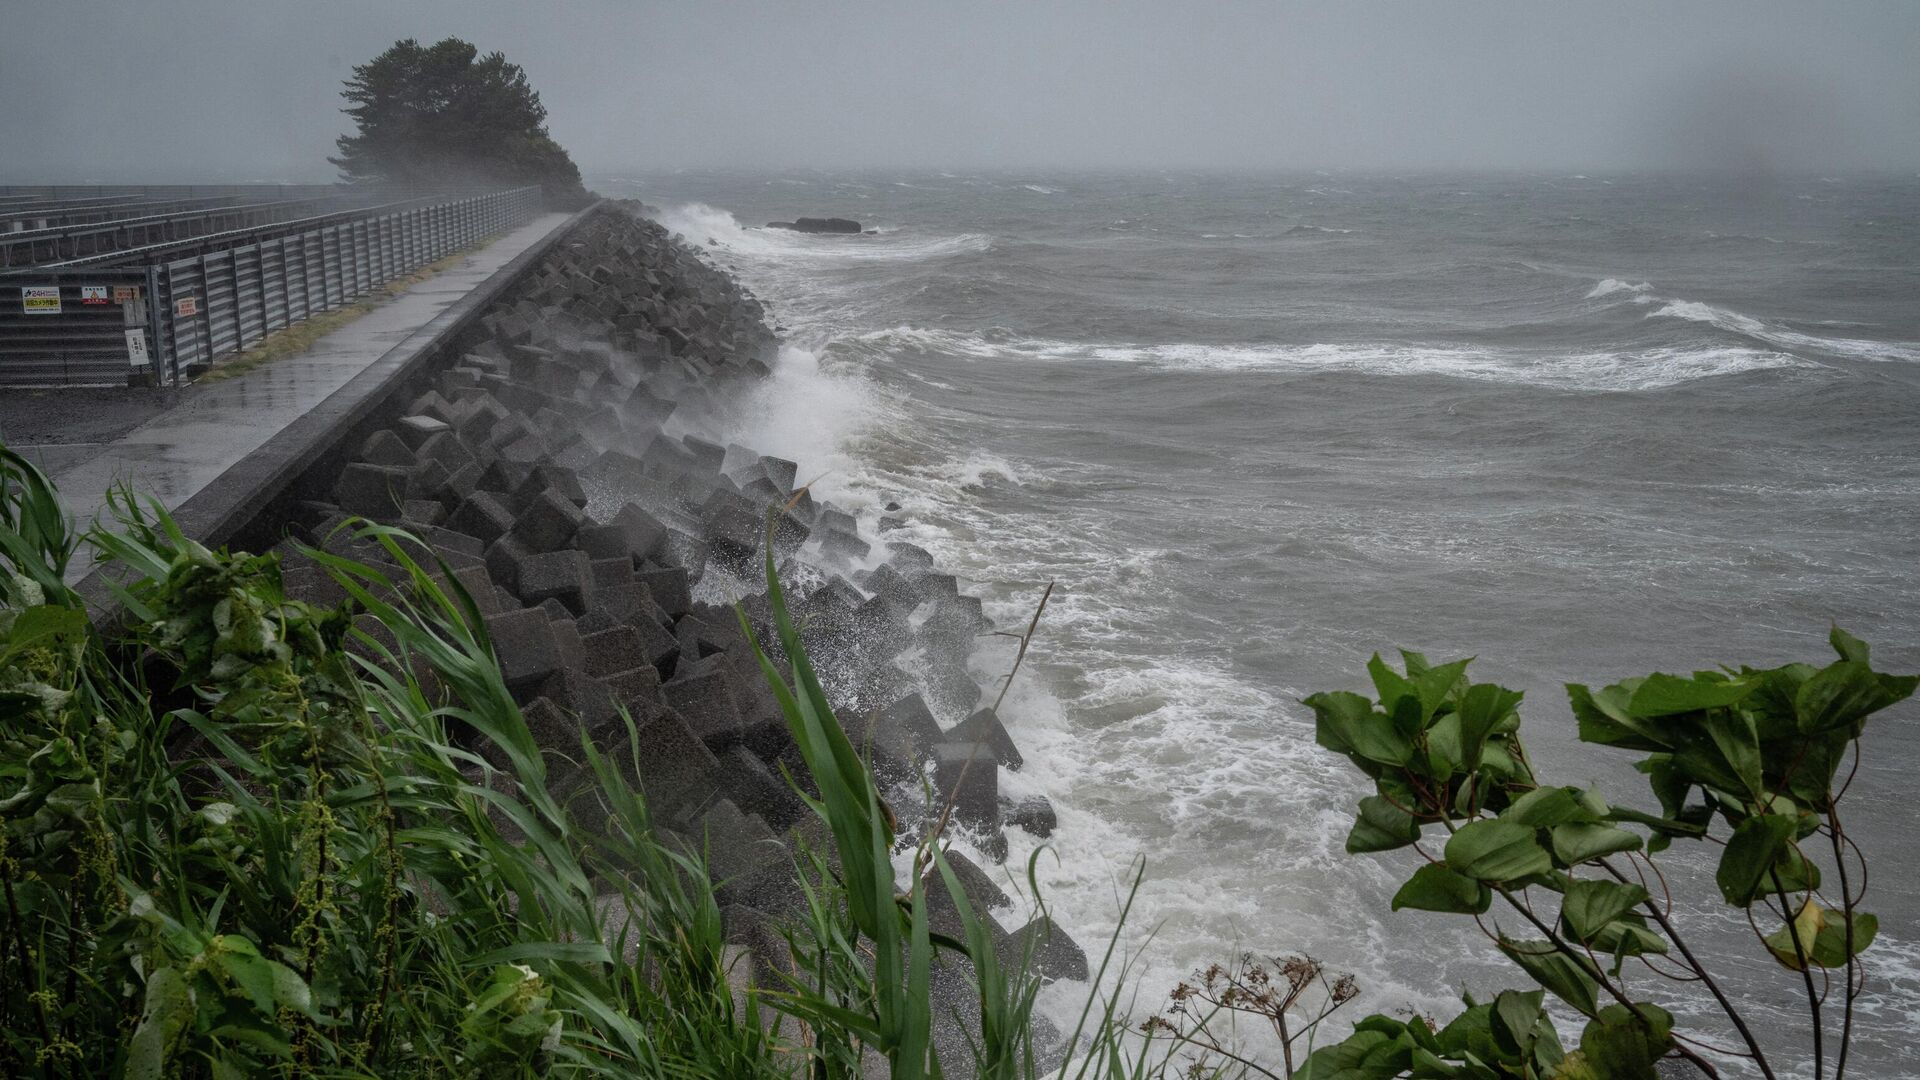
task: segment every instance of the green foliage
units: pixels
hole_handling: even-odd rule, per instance
[[[737,987],[713,884],[700,853],[657,837],[643,796],[622,777],[646,774],[632,720],[623,743],[581,742],[579,757],[607,824],[586,832],[546,787],[546,761],[507,690],[476,606],[444,565],[421,565],[405,533],[360,522],[356,536],[380,549],[397,573],[317,550],[308,552],[352,598],[338,610],[286,599],[275,558],[208,550],[122,492],[109,497],[119,527],[86,538],[116,573],[128,640],[103,640],[62,576],[78,539],[43,474],[0,446],[0,941],[0,1075],[28,1077],[481,1076],[857,1077],[879,1053],[897,1076],[1160,1076],[1145,1045],[1128,1042],[1113,997],[1090,994],[1059,1071],[1040,1066],[1029,956],[997,953],[989,915],[971,909],[932,835],[923,840],[906,883],[895,874],[892,826],[869,773],[830,711],[769,566],[778,635],[792,682],[766,663],[805,761],[832,852],[803,848],[800,871],[811,912],[785,927],[793,973],[782,985]],[[971,1008],[939,1018],[930,986],[939,963],[970,973]],[[931,889],[958,907],[958,937],[932,930]],[[966,1045],[935,1049],[935,1022],[951,1022]]]
[[[1740,1011],[1678,934],[1669,897],[1656,898],[1647,883],[1668,881],[1652,860],[1675,840],[1704,840],[1719,827],[1718,900],[1743,911],[1767,955],[1805,983],[1814,1076],[1825,1076],[1828,1016],[1809,969],[1844,969],[1836,1076],[1843,1062],[1862,975],[1856,960],[1878,931],[1875,916],[1857,909],[1866,874],[1862,858],[1845,835],[1838,808],[1847,784],[1835,780],[1871,716],[1913,694],[1920,678],[1875,672],[1867,645],[1836,628],[1829,637],[1838,659],[1824,667],[1803,664],[1633,678],[1596,690],[1575,683],[1566,687],[1582,741],[1640,752],[1658,814],[1610,805],[1596,790],[1541,784],[1519,738],[1520,693],[1467,679],[1467,660],[1435,666],[1418,653],[1403,652],[1403,672],[1374,657],[1366,668],[1378,698],[1341,691],[1310,696],[1319,744],[1347,757],[1376,789],[1361,800],[1347,847],[1352,854],[1412,848],[1423,860],[1393,899],[1393,907],[1482,917],[1497,898],[1538,936],[1517,939],[1479,925],[1541,991],[1501,994],[1493,1006],[1472,1006],[1433,1038],[1422,1025],[1371,1016],[1346,1041],[1317,1051],[1301,1076],[1643,1077],[1670,1054],[1713,1068],[1674,1032],[1670,1012],[1640,997],[1629,975],[1658,975],[1712,997],[1763,1076],[1775,1073]],[[1589,1019],[1575,1051],[1566,1055],[1541,1004],[1545,992]],[[1438,853],[1425,833],[1438,829]],[[1837,874],[1837,894],[1822,891]]]
[[[424,47],[412,38],[400,41],[367,64],[357,66],[343,93],[357,131],[337,138],[339,156],[330,159],[349,180],[391,182],[427,186],[484,182],[506,185],[542,184],[548,199],[567,205],[586,197],[576,165],[546,131],[546,111],[521,68],[498,51],[481,56],[473,45],[454,37]]]

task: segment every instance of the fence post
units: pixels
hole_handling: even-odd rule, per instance
[[[150,340],[150,355],[156,385],[178,385],[178,370],[173,363],[172,350],[161,336],[159,275],[161,267],[150,264],[145,268],[147,307],[147,324],[146,331]]]

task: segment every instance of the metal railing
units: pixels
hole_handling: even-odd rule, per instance
[[[142,267],[45,267],[0,273],[0,385],[122,385],[140,378],[175,386],[222,356],[248,348],[271,334],[319,313],[338,308],[432,262],[527,221],[542,207],[539,187],[528,187],[473,196],[419,202],[297,231],[266,225],[267,238]],[[104,288],[111,304],[96,302]]]

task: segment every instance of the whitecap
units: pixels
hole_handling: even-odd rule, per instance
[[[1643,281],[1635,283],[1613,278],[1606,278],[1597,284],[1584,298],[1589,299],[1596,299],[1622,292],[1637,294],[1644,294],[1652,290],[1652,284]]]
[[[1190,371],[1270,371],[1280,373],[1350,371],[1403,376],[1440,376],[1574,390],[1631,391],[1658,389],[1694,380],[1773,368],[1820,368],[1784,350],[1733,346],[1668,346],[1631,350],[1603,350],[1553,354],[1488,348],[1390,343],[1282,345],[1219,345],[1194,343],[1108,344],[906,327],[860,334],[851,341],[864,350],[909,350],[974,360],[1019,359],[1043,362],[1095,361],[1134,364]]]

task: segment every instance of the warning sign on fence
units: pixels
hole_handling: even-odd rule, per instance
[[[175,313],[177,317],[185,317],[197,315],[198,311],[197,297],[188,297],[177,298],[175,305]]]
[[[126,330],[125,335],[131,367],[147,367],[150,363],[145,330],[136,328]]]
[[[21,286],[22,306],[26,314],[60,314],[62,310],[60,291],[57,285],[49,286]]]
[[[140,290],[138,286],[113,286],[113,303],[122,305],[134,302],[139,298]]]
[[[108,292],[108,287],[104,285],[82,285],[80,289],[81,295],[81,302],[85,305],[105,305],[109,303]]]

